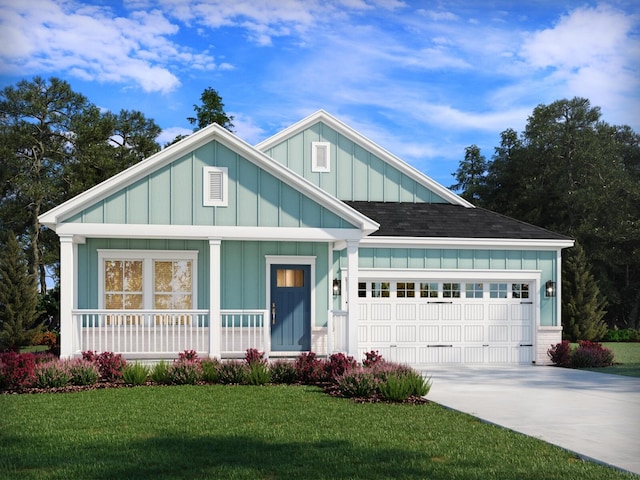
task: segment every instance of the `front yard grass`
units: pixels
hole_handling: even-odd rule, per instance
[[[416,479],[620,479],[637,477],[576,458],[573,454],[539,440],[484,423],[470,416],[449,410],[434,404],[358,404],[348,400],[328,396],[315,387],[279,386],[214,386],[144,387],[93,390],[75,393],[0,396],[0,476],[8,480],[89,478],[93,480],[138,479]]]
[[[585,369],[584,370],[635,377],[640,377],[640,342],[603,342],[602,345],[614,352],[614,365],[609,367]]]

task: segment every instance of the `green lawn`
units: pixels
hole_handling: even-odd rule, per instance
[[[615,356],[614,361],[616,364],[610,367],[586,369],[586,370],[627,376],[640,377],[640,342],[603,342],[603,346],[612,350]]]
[[[570,453],[541,441],[479,421],[470,416],[451,411],[434,404],[420,405],[398,404],[357,404],[347,400],[330,397],[314,387],[236,387],[216,386],[145,387],[98,390],[67,394],[0,395],[0,476],[4,479],[82,479],[103,480],[136,479],[469,479],[619,479],[636,477],[579,459]]]

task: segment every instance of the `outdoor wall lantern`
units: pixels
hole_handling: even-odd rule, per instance
[[[341,280],[337,279],[334,279],[333,282],[333,295],[336,296],[337,296],[341,295]]]
[[[546,282],[545,287],[545,296],[548,297],[555,297],[556,295],[556,282],[550,280]]]

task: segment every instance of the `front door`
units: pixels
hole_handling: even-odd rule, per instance
[[[311,309],[310,265],[281,265],[271,265],[271,300],[270,304],[271,322],[271,351],[299,352],[310,351]]]

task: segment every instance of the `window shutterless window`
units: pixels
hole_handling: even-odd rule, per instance
[[[420,285],[420,298],[438,298],[438,283],[432,282],[433,283],[422,282]]]
[[[490,298],[495,299],[505,299],[508,297],[507,290],[507,283],[490,283]]]
[[[398,282],[396,285],[397,298],[415,298],[415,283],[411,282]]]
[[[483,298],[483,283],[465,283],[465,298]]]
[[[512,298],[519,298],[526,299],[530,298],[529,291],[529,284],[523,283],[513,283],[512,286]]]
[[[460,284],[458,283],[443,283],[443,298],[460,298]]]
[[[371,296],[374,298],[388,298],[390,295],[390,282],[371,282]]]

